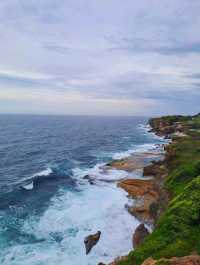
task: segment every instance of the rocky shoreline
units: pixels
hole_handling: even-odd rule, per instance
[[[140,179],[134,178],[128,178],[121,180],[117,183],[117,186],[125,190],[130,198],[133,199],[133,204],[131,207],[130,205],[126,206],[130,214],[136,217],[140,221],[152,226],[154,225],[157,219],[163,210],[163,206],[167,204],[168,196],[162,186],[162,180],[166,176],[167,172],[164,161],[164,157],[163,153],[159,152],[147,152],[143,153],[134,154],[127,158],[119,160],[115,160],[106,165],[112,168],[120,170],[124,170],[128,172],[134,172],[141,169],[141,173],[144,177]]]
[[[108,165],[120,170],[125,170],[129,172],[132,172],[139,169],[143,169],[142,170],[143,179],[125,179],[118,182],[117,186],[125,190],[130,198],[133,199],[133,205],[126,206],[129,213],[138,219],[141,223],[136,229],[133,235],[133,247],[135,248],[139,246],[144,241],[145,237],[149,235],[149,231],[147,229],[144,224],[150,225],[153,229],[158,219],[162,212],[166,209],[169,199],[168,193],[166,191],[163,187],[163,180],[168,173],[167,168],[165,163],[166,153],[166,149],[164,153],[147,152],[138,154],[127,158],[115,161],[113,161]],[[121,261],[126,260],[126,257],[119,257],[114,261],[108,265],[117,265]],[[162,134],[158,134],[153,128],[149,131],[154,133],[159,136],[167,136]],[[151,159],[146,163],[144,162],[146,158]],[[165,150],[167,145],[165,145]],[[156,157],[156,161],[154,160]]]
[[[113,160],[105,165],[103,169],[106,170],[112,169],[121,170],[131,173],[140,172],[141,178],[128,178],[117,181],[117,186],[127,192],[129,198],[132,199],[132,205],[125,205],[125,206],[129,213],[142,222],[136,229],[136,230],[132,237],[132,242],[133,248],[138,247],[142,243],[149,232],[145,225],[153,229],[157,219],[161,213],[164,209],[168,201],[168,195],[163,189],[161,181],[167,173],[164,163],[165,155],[164,144],[158,145],[158,150],[146,152],[139,152],[132,155],[126,158],[121,159]],[[127,257],[119,257],[113,262],[108,265],[114,265],[118,262],[126,258]],[[91,182],[91,176],[86,176],[89,182]],[[104,265],[103,263],[99,263],[99,265]]]
[[[121,188],[125,190],[130,198],[134,199],[134,204],[131,206],[127,206],[129,213],[136,217],[141,223],[133,235],[133,247],[137,249],[140,256],[140,245],[142,245],[146,237],[148,237],[149,233],[144,224],[150,225],[153,231],[158,229],[156,228],[160,226],[159,221],[163,213],[167,211],[169,205],[173,197],[169,189],[166,188],[166,180],[172,171],[172,165],[176,162],[176,150],[174,150],[174,145],[176,146],[180,144],[181,140],[188,137],[189,134],[191,138],[190,132],[194,129],[194,125],[190,121],[196,118],[200,117],[199,115],[193,116],[170,116],[151,119],[149,122],[151,129],[156,135],[171,139],[171,143],[164,146],[165,153],[162,156],[157,154],[147,153],[140,154],[125,159],[113,161],[107,165],[120,170],[125,170],[129,172],[136,170],[143,170],[143,175],[144,179],[128,179],[120,180],[117,185]],[[200,257],[197,255],[193,255],[179,258],[175,257],[169,258],[170,255],[163,254],[161,259],[157,258],[159,255],[154,255],[157,259],[152,258],[153,254],[144,253],[138,258],[134,251],[127,256],[118,258],[108,265],[135,265],[142,264],[146,265],[163,264],[192,264],[200,264]],[[144,161],[146,157],[152,158],[152,162],[145,165]],[[151,248],[156,250],[156,241],[154,246]],[[178,251],[176,256],[182,256]]]

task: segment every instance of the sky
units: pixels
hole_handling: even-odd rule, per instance
[[[200,0],[62,0],[1,0],[0,6],[0,113],[51,114],[86,115],[143,115],[190,114],[200,112]]]

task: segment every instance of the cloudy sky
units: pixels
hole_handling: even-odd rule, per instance
[[[62,0],[1,0],[0,6],[0,113],[70,114],[111,115],[154,115],[178,113],[191,113],[200,112],[200,0]]]

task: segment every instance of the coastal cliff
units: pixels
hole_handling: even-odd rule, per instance
[[[153,226],[153,232],[145,238],[141,244],[126,256],[117,258],[111,265],[131,265],[178,264],[200,264],[200,227],[200,114],[193,116],[167,116],[159,118],[153,118],[148,122],[151,127],[151,131],[160,136],[171,139],[171,143],[165,146],[165,154],[164,159],[153,162],[144,168],[143,176],[151,176],[150,180],[137,180],[131,179],[119,181],[118,186],[126,190],[130,196],[136,200],[135,206],[128,208],[129,212],[143,222]]]

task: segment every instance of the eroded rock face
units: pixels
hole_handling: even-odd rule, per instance
[[[161,164],[158,162],[156,163],[154,163],[149,165],[145,167],[144,168],[143,172],[143,176],[153,176],[157,178],[161,177],[162,176],[166,176],[167,172],[167,170],[164,164],[165,163]]]
[[[120,187],[127,191],[131,197],[135,198],[143,196],[146,194],[150,194],[153,197],[158,198],[158,193],[154,184],[154,181],[150,180],[132,179],[126,179],[119,182],[118,185]]]
[[[152,128],[152,131],[156,133],[158,135],[168,137],[173,134],[178,132],[181,133],[182,133],[188,130],[190,126],[182,123],[181,120],[182,116],[174,116],[174,117],[172,120],[161,117],[162,118],[156,118],[150,119],[149,123]]]
[[[149,231],[148,230],[143,223],[139,225],[136,229],[134,234],[133,235],[133,248],[136,248],[142,244],[147,236],[149,235]]]
[[[155,265],[162,262],[171,265],[200,265],[200,256],[198,255],[189,255],[191,256],[178,257],[174,257],[170,259],[167,259],[163,258],[158,260],[152,259],[154,258],[149,258],[145,260],[142,264],[143,265]]]
[[[173,265],[200,265],[200,256],[196,255],[190,255],[192,256],[187,256],[179,258],[175,258],[175,257],[170,260],[170,264]]]
[[[148,200],[139,200],[136,205],[130,206],[128,208],[128,212],[132,215],[134,216],[139,220],[143,222],[150,223],[148,224],[153,224],[153,219],[150,218],[149,211],[149,204]]]
[[[114,168],[120,170],[124,170],[130,172],[134,171],[135,170],[142,169],[144,166],[144,161],[138,157],[135,156],[133,159],[133,157],[125,158],[127,159],[114,160],[106,165],[109,167]]]
[[[153,180],[128,179],[127,180],[123,180],[118,183],[118,186],[122,188],[126,191],[128,192],[129,196],[130,196],[135,199],[134,204],[133,206],[128,206],[128,211],[133,215],[140,220],[144,222],[151,223],[155,222],[151,213],[151,205],[159,200],[159,192]]]
[[[141,221],[144,222],[151,224],[155,224],[157,218],[161,213],[163,209],[163,205],[166,205],[167,203],[168,198],[166,193],[165,192],[159,184],[155,179],[144,180],[138,179],[127,179],[125,180],[121,180],[118,184],[118,186],[122,188],[126,191],[127,191],[130,197],[134,198],[134,204],[131,206],[127,206],[128,211],[137,218]]]
[[[98,242],[100,238],[101,234],[101,233],[99,230],[96,234],[90,235],[85,238],[84,241],[85,246],[86,250],[86,255],[88,255],[92,249]]]

